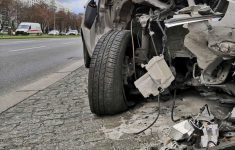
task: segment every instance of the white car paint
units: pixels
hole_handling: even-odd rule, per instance
[[[39,23],[23,22],[21,23],[20,23],[16,31],[16,34],[42,34],[42,32],[41,25]]]

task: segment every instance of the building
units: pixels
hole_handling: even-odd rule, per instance
[[[58,12],[59,11],[69,12],[69,9],[63,6],[62,3],[61,3],[57,1],[55,4],[55,6]]]
[[[56,11],[60,11],[69,12],[69,9],[63,6],[62,3],[58,2],[60,1],[54,0],[21,0],[21,2],[25,5],[29,6],[30,7],[41,2],[43,2],[52,7],[55,7],[56,9]]]
[[[54,0],[21,0],[21,2],[25,5],[29,6],[29,7],[39,3],[42,2],[43,2],[49,5],[52,3],[50,2]]]

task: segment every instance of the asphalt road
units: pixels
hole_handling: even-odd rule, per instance
[[[45,75],[55,72],[60,69],[66,66],[66,65],[83,57],[82,50],[82,43],[81,38],[70,38],[56,39],[50,38],[52,39],[18,39],[0,40],[0,96],[12,91],[20,87],[30,83],[40,78]]]

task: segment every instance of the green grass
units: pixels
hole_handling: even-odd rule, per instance
[[[23,39],[38,38],[70,38],[74,37],[72,38],[78,37],[80,36],[76,36],[68,35],[69,36],[64,35],[60,36],[62,35],[55,35],[57,36],[49,35],[19,35],[15,36],[11,35],[13,36],[7,35],[0,35],[0,39]]]

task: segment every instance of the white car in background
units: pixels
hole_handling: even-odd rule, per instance
[[[70,30],[65,34],[68,35],[78,35],[78,31],[76,30]]]
[[[22,22],[22,24],[21,22],[16,30],[16,34],[15,32],[16,35],[21,34],[27,34],[25,35],[32,34],[36,34],[41,35],[43,33],[41,27],[42,26],[38,23],[24,22]]]
[[[52,30],[47,34],[50,35],[59,35],[60,32],[57,30]]]

